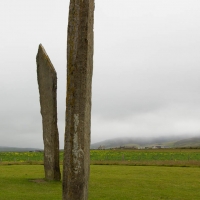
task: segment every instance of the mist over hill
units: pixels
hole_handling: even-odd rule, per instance
[[[105,147],[105,149],[113,148],[123,146],[129,147],[133,147],[133,146],[137,148],[151,147],[153,146],[160,145],[164,147],[173,148],[190,148],[190,147],[194,148],[199,147],[200,149],[200,136],[191,137],[187,136],[167,136],[165,137],[125,137],[115,138],[91,144],[90,148],[93,149],[97,149],[101,146]],[[43,149],[35,148],[28,148],[10,147],[0,146],[0,152],[18,152],[39,151],[43,151]]]
[[[92,144],[91,145],[91,149],[98,149],[98,147],[103,146],[107,149],[110,148],[118,147],[123,146],[134,146],[140,148],[149,147],[157,145],[160,145],[164,147],[174,148],[189,147],[200,147],[200,136],[198,137],[194,137],[190,138],[187,136],[171,136],[167,137],[132,137],[116,138],[103,141]]]
[[[42,149],[34,148],[26,148],[14,147],[10,147],[0,146],[0,152],[21,152],[36,151],[42,151]]]
[[[174,146],[178,148],[179,147],[200,147],[200,137],[193,137],[195,138],[183,139],[174,143]]]

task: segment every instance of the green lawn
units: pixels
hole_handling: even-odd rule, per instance
[[[169,167],[147,166],[131,166],[109,165],[91,165],[91,171],[89,189],[89,200],[138,200],[142,199],[147,200],[164,200],[200,200],[200,168],[196,167]],[[0,200],[8,200],[12,199],[17,200],[61,200],[61,182],[47,182],[41,181],[44,176],[43,167],[42,165],[0,165]]]

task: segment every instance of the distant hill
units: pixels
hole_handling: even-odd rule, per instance
[[[174,147],[178,147],[176,148],[181,147],[200,147],[200,137],[195,137],[193,138],[185,139],[178,141],[174,143]]]
[[[98,147],[103,146],[107,149],[117,147],[123,146],[130,147],[134,147],[132,146],[139,148],[150,147],[158,145],[165,147],[174,148],[187,148],[191,147],[195,148],[196,147],[200,147],[200,136],[198,137],[187,138],[183,136],[177,136],[173,137],[139,137],[135,138],[131,137],[117,138],[107,140],[91,144],[90,148],[93,149],[98,149]],[[43,149],[35,148],[26,148],[8,147],[0,146],[0,152],[18,152],[37,151],[43,151]]]
[[[21,152],[34,151],[38,151],[43,149],[33,148],[25,148],[11,147],[6,147],[0,146],[0,152]]]
[[[158,145],[165,147],[175,148],[188,147],[200,147],[200,137],[188,138],[187,138],[183,136],[175,136],[173,137],[157,137],[135,138],[117,138],[103,141],[92,144],[91,145],[91,149],[98,149],[98,147],[103,146],[107,149],[110,148],[118,147],[123,146],[129,147],[131,146],[140,147],[138,148],[150,147]]]

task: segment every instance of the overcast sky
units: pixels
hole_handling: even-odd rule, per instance
[[[119,137],[142,137],[187,134],[192,136],[200,134],[200,0],[96,0],[95,5],[94,42],[94,66],[93,81],[91,143],[107,139]],[[57,72],[58,80],[58,122],[60,138],[60,147],[63,148],[65,121],[66,73],[66,48],[69,0],[16,0],[0,0],[0,93],[1,97],[0,110],[0,146],[33,147],[43,148],[42,131],[42,119],[40,113],[39,95],[36,72],[36,56],[39,44],[42,43]]]

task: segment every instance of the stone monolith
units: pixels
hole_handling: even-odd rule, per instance
[[[87,200],[88,196],[88,189],[90,158],[90,138],[91,116],[91,90],[93,66],[93,31],[94,9],[94,0],[71,0],[69,8],[68,28],[67,51],[67,87],[66,110],[66,118],[65,141],[64,153],[63,172],[63,200]]]
[[[61,176],[60,172],[59,159],[59,139],[57,123],[57,75],[55,70],[45,50],[40,43],[36,59],[37,65],[37,76],[39,89],[40,99],[41,110],[43,130],[44,152],[44,162],[45,180],[60,180]]]

